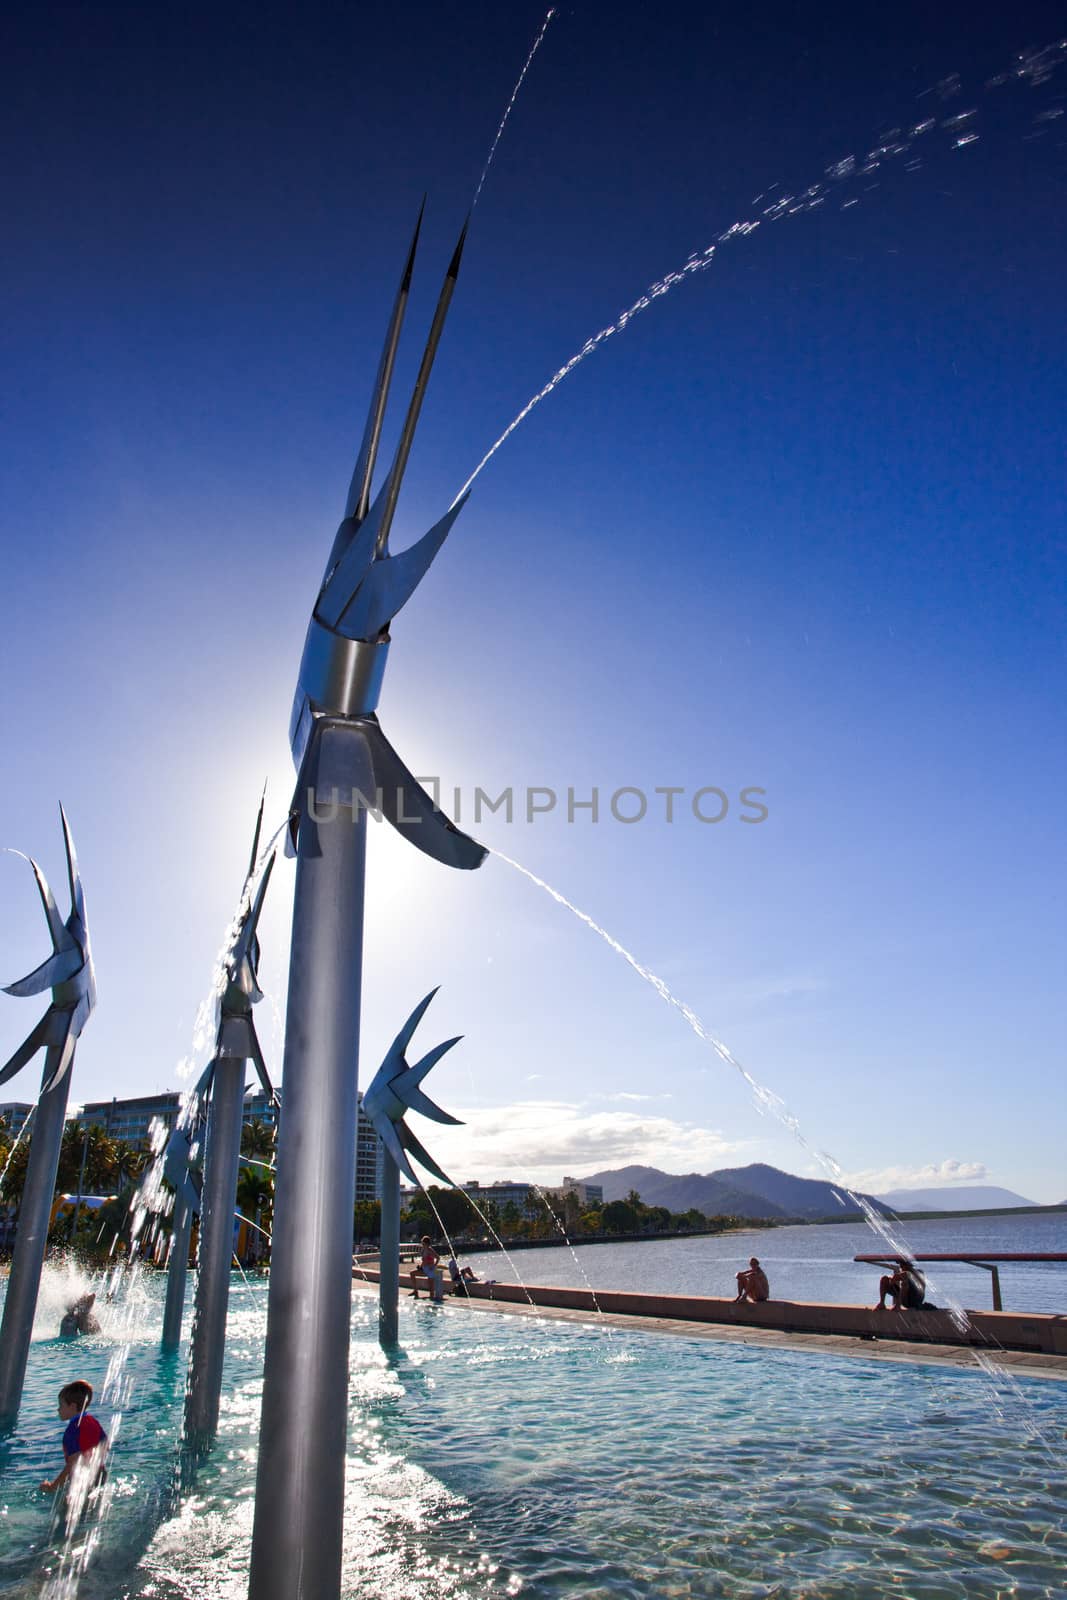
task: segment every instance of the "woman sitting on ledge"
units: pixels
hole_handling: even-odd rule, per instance
[[[760,1265],[758,1258],[750,1258],[749,1270],[740,1272],[736,1276],[738,1291],[735,1302],[749,1301],[753,1303],[760,1303],[769,1300],[769,1283],[766,1275]]]

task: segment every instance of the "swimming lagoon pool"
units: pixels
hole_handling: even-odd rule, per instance
[[[378,1600],[485,1597],[788,1597],[792,1600],[933,1600],[1063,1596],[1067,1555],[1067,1384],[1030,1380],[1001,1387],[979,1374],[651,1334],[401,1300],[401,1349],[388,1360],[376,1346],[376,1299],[362,1291],[354,1296],[344,1594]],[[267,1286],[234,1281],[223,1415],[216,1449],[183,1486],[178,1463],[185,1361],[159,1353],[163,1279],[150,1277],[130,1287],[128,1303],[108,1307],[103,1334],[74,1346],[46,1338],[34,1343],[19,1426],[0,1451],[0,1595],[189,1600],[246,1595]],[[38,1481],[60,1463],[56,1389],[76,1375],[88,1377],[102,1398],[94,1410],[115,1436],[110,1480],[67,1554]],[[272,1418],[266,1448],[280,1472],[298,1416]]]

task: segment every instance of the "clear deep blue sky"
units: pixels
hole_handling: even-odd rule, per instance
[[[666,980],[860,1183],[883,1188],[966,1176],[1049,1202],[1067,1199],[1063,1054],[1063,302],[1067,64],[1043,81],[987,82],[1064,32],[1061,6],[752,7],[563,5],[534,61],[482,194],[400,507],[393,548],[424,532],[530,394],[649,285],[740,220],[762,224],[608,340],[535,411],[487,468],[421,592],[395,624],[381,720],[412,768],[462,788],[465,824],[475,789],[554,787],[561,804],[532,823],[491,818],[475,831],[558,886]],[[277,823],[290,799],[287,717],[306,618],[342,505],[395,282],[422,192],[429,204],[391,426],[488,147],[545,8],[511,5],[24,9],[5,21],[3,327],[3,842],[32,852],[61,880],[57,798],[67,803],[84,869],[101,996],[75,1065],[75,1100],[172,1088],[239,884],[260,784]],[[679,1172],[761,1160],[816,1175],[811,1155],[755,1110],[748,1089],[591,933],[498,861],[467,878],[417,857],[380,828],[372,841],[362,1082],[418,997],[443,983],[423,1036],[467,1035],[436,1073],[436,1096],[469,1123],[428,1140],[459,1177],[558,1177],[638,1160]],[[0,971],[9,982],[44,956],[45,933],[24,862],[1,856]],[[264,922],[263,1044],[279,1071],[292,866],[280,865]],[[823,206],[772,222],[766,207],[823,179],[831,164],[901,141],[910,147],[827,189]],[[11,1050],[38,1016],[36,1002],[1,1001],[0,1049]],[[696,822],[687,797],[714,784],[732,800],[720,825]],[[649,794],[650,815],[623,826],[606,809],[621,785]],[[566,822],[566,790],[596,787],[605,815]],[[766,822],[739,821],[744,786],[765,788]],[[38,1072],[28,1068],[3,1094],[34,1099]],[[654,788],[686,789],[671,825]]]

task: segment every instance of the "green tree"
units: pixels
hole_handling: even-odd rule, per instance
[[[274,1192],[273,1174],[261,1165],[244,1164],[239,1169],[236,1194],[236,1207],[242,1218],[250,1223],[246,1260],[257,1264],[269,1254]]]
[[[616,1234],[635,1232],[637,1225],[637,1216],[632,1206],[627,1201],[619,1200],[605,1205],[602,1212],[602,1224],[605,1232]]]
[[[361,1201],[356,1203],[354,1210],[354,1227],[353,1236],[355,1241],[364,1240],[379,1240],[381,1232],[381,1206],[379,1201]]]
[[[241,1152],[245,1155],[265,1160],[272,1160],[276,1138],[276,1129],[256,1116],[243,1123],[241,1135]]]

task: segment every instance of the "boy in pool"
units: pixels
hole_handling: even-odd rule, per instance
[[[45,1480],[39,1485],[42,1492],[52,1493],[70,1479],[72,1472],[84,1456],[96,1482],[102,1481],[104,1474],[103,1460],[106,1452],[107,1435],[97,1420],[88,1414],[88,1408],[92,1401],[93,1391],[91,1384],[83,1380],[76,1380],[59,1391],[58,1404],[59,1418],[67,1424],[63,1438],[65,1466],[52,1481]]]

